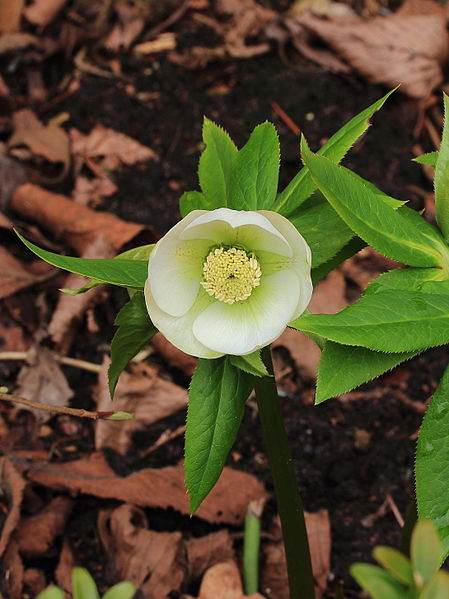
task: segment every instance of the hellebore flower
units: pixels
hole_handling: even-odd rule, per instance
[[[148,312],[155,326],[177,347],[187,353],[204,358],[215,358],[225,354],[244,355],[266,346],[278,337],[290,322],[302,314],[310,301],[312,286],[310,275],[311,253],[305,240],[287,219],[272,211],[239,211],[226,208],[220,208],[211,211],[197,210],[191,212],[168,232],[156,245],[149,260],[148,277],[144,290]]]

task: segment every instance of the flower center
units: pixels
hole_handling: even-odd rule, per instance
[[[200,283],[208,294],[225,303],[233,304],[238,301],[242,301],[250,297],[253,289],[260,285],[261,273],[260,265],[253,254],[249,254],[243,250],[232,247],[228,249],[221,247],[210,251],[203,266],[203,281]]]

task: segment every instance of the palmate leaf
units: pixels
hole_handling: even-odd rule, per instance
[[[357,176],[348,169],[334,164],[326,158],[310,152],[304,139],[301,145],[303,158],[320,190],[345,223],[361,238],[384,255],[410,266],[443,266],[448,259],[449,251],[442,238],[436,230],[415,212],[404,206],[397,210],[388,205]]]
[[[273,210],[278,184],[280,157],[280,150],[278,136],[273,124],[266,122],[255,127],[247,143],[239,151],[234,161],[230,186],[229,207],[238,210]]]
[[[151,339],[157,333],[157,329],[152,323],[147,310],[143,292],[138,291],[133,294],[131,299],[122,307],[115,320],[115,324],[119,327],[114,336],[111,343],[111,364],[108,371],[110,396],[113,397],[118,378],[129,362]]]
[[[435,191],[435,214],[437,223],[445,239],[449,241],[449,97],[443,93],[444,101],[444,123],[441,143],[435,167],[434,185]]]
[[[423,519],[431,520],[438,530],[442,545],[441,562],[449,555],[449,368],[447,368],[430,403],[422,423],[418,442],[415,466],[416,494],[419,517]]]
[[[449,342],[449,295],[400,290],[387,290],[364,296],[354,304],[333,315],[306,314],[288,325],[307,333],[313,333],[340,344],[365,347],[374,351],[399,353],[416,351],[444,344]]]
[[[349,391],[371,380],[392,369],[401,363],[419,354],[420,352],[387,353],[370,350],[363,347],[344,345],[327,341],[322,352],[318,368],[316,395],[315,403],[318,404],[328,399]]]
[[[148,266],[147,261],[141,260],[117,259],[119,258],[107,259],[86,259],[59,255],[40,248],[29,241],[16,232],[18,236],[27,247],[40,258],[49,263],[64,270],[91,278],[101,283],[107,283],[130,288],[143,288],[148,275]]]
[[[221,474],[227,457],[236,437],[244,411],[245,402],[253,387],[253,376],[232,365],[229,355],[216,359],[200,359],[192,379],[189,391],[189,399],[185,443],[185,478],[189,496],[191,513],[195,512],[213,487]]]
[[[388,98],[395,90],[392,90],[384,96],[360,113],[354,117],[331,137],[322,147],[318,153],[329,158],[333,162],[338,163],[344,156],[362,134],[366,131],[370,124],[369,121],[373,114],[380,109]],[[304,167],[291,181],[283,191],[279,194],[273,209],[285,216],[289,216],[293,214],[303,202],[307,200],[317,187],[311,176],[307,167]]]

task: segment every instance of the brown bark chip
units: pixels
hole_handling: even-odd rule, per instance
[[[108,556],[110,564],[117,574],[118,579],[131,581],[143,594],[148,599],[167,599],[171,593],[179,590],[185,578],[186,572],[184,550],[182,536],[179,532],[170,533],[150,531],[143,511],[134,506],[125,504],[112,511],[100,512],[98,526],[103,544]]]
[[[13,539],[9,544],[7,549],[2,558],[2,576],[0,579],[0,597],[4,597],[6,599],[23,599],[22,591],[23,587],[25,569],[19,553],[18,547]]]
[[[186,542],[187,558],[189,570],[189,578],[193,580],[198,578],[208,569],[221,562],[233,560],[235,557],[232,540],[229,534],[228,530],[224,529],[217,532],[201,537],[191,539]]]
[[[93,453],[89,458],[65,463],[51,463],[31,466],[27,475],[29,479],[45,486],[60,490],[67,490],[73,493],[81,493],[128,502],[143,507],[172,508],[184,514],[189,515],[189,506],[184,481],[182,464],[158,469],[144,469],[133,473],[126,477],[119,477],[110,468],[101,453]],[[249,501],[267,496],[263,486],[256,478],[246,473],[226,467],[216,485],[195,515],[210,522],[238,525],[242,524]]]
[[[53,267],[47,266],[41,268],[42,263],[39,260],[39,267],[35,269],[35,264],[24,264],[11,255],[6,248],[0,245],[0,262],[1,266],[0,277],[0,299],[7,297],[24,288],[47,279],[56,271]]]
[[[2,490],[3,500],[6,504],[6,511],[7,509],[6,519],[0,532],[0,558],[4,554],[10,540],[11,535],[16,528],[18,524],[20,516],[20,510],[24,491],[26,483],[13,464],[6,456],[0,459],[0,489]]]
[[[248,596],[244,595],[240,573],[234,561],[227,561],[218,564],[209,569],[204,576],[201,585],[198,597],[197,599],[265,599],[259,593],[255,593]]]

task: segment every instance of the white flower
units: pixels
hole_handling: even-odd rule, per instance
[[[302,314],[310,301],[312,286],[310,275],[311,257],[310,248],[294,226],[283,216],[271,211],[242,211],[220,208],[212,211],[194,210],[169,231],[156,245],[149,260],[149,275],[145,287],[145,295],[148,312],[155,326],[177,347],[187,353],[204,358],[215,358],[225,354],[244,355],[266,346],[278,337],[290,322]]]

